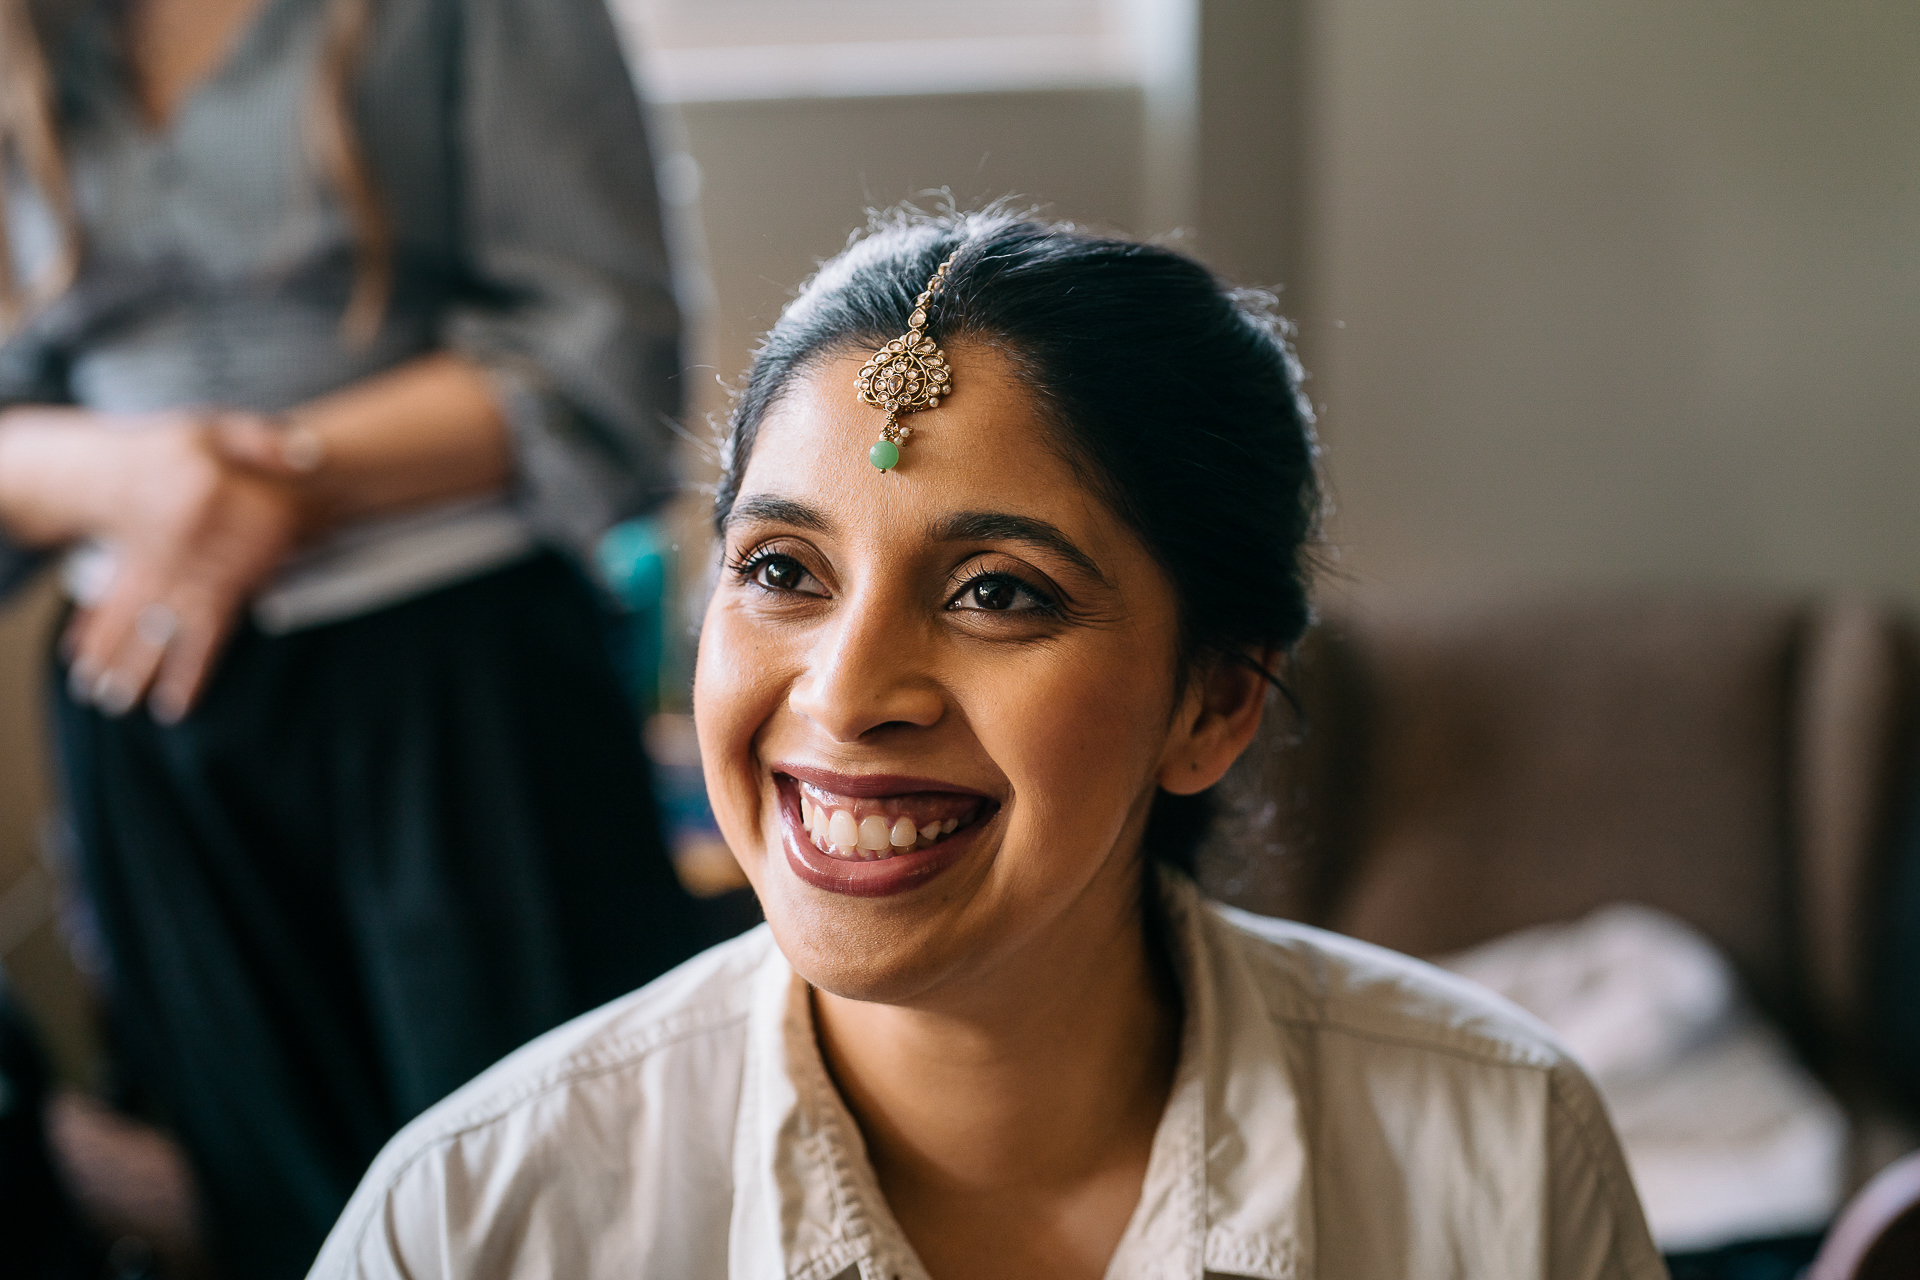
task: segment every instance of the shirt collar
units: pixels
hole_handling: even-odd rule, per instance
[[[1244,938],[1209,910],[1189,881],[1171,875],[1164,881],[1170,942],[1185,1001],[1186,1018],[1174,1085],[1154,1139],[1142,1196],[1108,1272],[1108,1280],[1198,1280],[1214,1274],[1269,1280],[1294,1280],[1311,1274],[1313,1246],[1305,1125],[1286,1046],[1244,952]],[[879,1190],[861,1135],[824,1068],[815,1038],[808,987],[774,948],[758,977],[735,1154],[736,1192],[731,1234],[731,1274],[738,1277],[780,1274],[791,1280],[928,1280]]]

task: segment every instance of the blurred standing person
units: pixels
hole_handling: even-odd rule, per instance
[[[666,416],[676,408],[677,324],[641,112],[601,0],[0,0],[0,138],[7,162],[0,268],[0,577],[59,553],[75,606],[55,660],[52,723],[84,881],[107,947],[112,1017],[128,1077],[181,1138],[198,1172],[211,1250],[225,1273],[252,1279],[300,1275],[367,1162],[399,1124],[520,1041],[651,978],[702,944],[664,854],[635,727],[604,650],[597,601],[574,565],[602,530],[668,490]]]

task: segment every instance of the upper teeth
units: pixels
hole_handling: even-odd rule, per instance
[[[894,852],[911,850],[921,843],[930,843],[957,830],[959,818],[931,821],[924,826],[916,826],[912,819],[903,815],[889,821],[885,816],[873,813],[858,819],[850,810],[834,809],[815,801],[803,792],[800,797],[800,808],[803,824],[816,846],[843,856],[867,859],[882,857]]]

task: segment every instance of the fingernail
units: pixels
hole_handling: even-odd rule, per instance
[[[68,690],[72,700],[83,705],[91,703],[94,688],[97,678],[96,670],[91,663],[76,661],[69,667]]]
[[[155,693],[148,698],[148,708],[151,718],[157,723],[164,726],[170,726],[178,723],[184,716],[186,708],[178,699]]]
[[[95,683],[93,701],[102,712],[111,717],[118,717],[130,710],[136,700],[132,683],[120,679],[110,671],[101,675]]]

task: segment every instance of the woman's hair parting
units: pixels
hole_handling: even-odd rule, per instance
[[[942,261],[956,255],[929,330],[943,345],[969,340],[993,347],[1012,360],[1053,430],[1052,445],[1136,534],[1166,572],[1179,603],[1182,674],[1196,663],[1290,650],[1309,624],[1308,567],[1321,505],[1310,413],[1299,391],[1301,372],[1267,294],[1230,289],[1194,259],[1165,248],[994,211],[933,215],[910,211],[888,214],[805,285],[760,346],[733,411],[715,517],[722,525],[735,499],[762,419],[793,379],[818,359],[848,351],[871,351],[907,329],[916,296]],[[1151,856],[1189,871],[1212,816],[1210,796],[1160,794],[1145,839]]]

